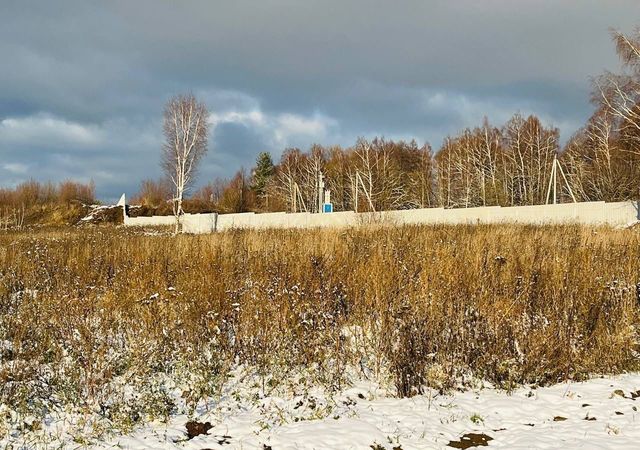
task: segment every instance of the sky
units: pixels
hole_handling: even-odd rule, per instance
[[[359,137],[415,140],[420,144],[428,142],[437,150],[446,136],[479,124],[486,115],[492,124],[501,125],[516,112],[538,115],[544,123],[558,127],[564,142],[584,123],[594,109],[589,102],[592,76],[620,68],[609,33],[610,27],[630,33],[640,22],[639,0],[257,0],[253,1],[75,0],[0,0],[0,186],[12,187],[26,179],[95,181],[98,198],[115,201],[121,193],[135,194],[142,179],[161,177],[162,113],[166,100],[179,93],[192,93],[207,104],[210,114],[209,150],[199,172],[198,184],[233,175],[241,166],[250,170],[259,151],[270,151],[276,161],[286,147],[308,148],[312,143],[349,146]]]

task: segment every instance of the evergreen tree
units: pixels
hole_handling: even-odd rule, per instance
[[[256,159],[256,166],[253,171],[251,187],[255,192],[257,197],[262,198],[266,193],[266,188],[270,179],[274,175],[275,169],[270,152],[261,152]]]

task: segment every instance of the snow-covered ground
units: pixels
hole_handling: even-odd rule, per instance
[[[393,398],[389,392],[372,383],[358,383],[331,396],[318,389],[305,389],[286,398],[272,395],[262,396],[255,382],[250,389],[246,380],[226,386],[220,399],[198,407],[193,415],[173,415],[168,423],[154,422],[123,436],[114,435],[102,441],[71,441],[64,431],[70,426],[69,418],[62,417],[48,421],[40,431],[40,437],[14,434],[12,438],[0,442],[0,448],[61,448],[190,449],[257,449],[261,450],[314,449],[398,449],[465,448],[465,443],[512,449],[546,448],[581,449],[640,448],[640,374],[628,374],[622,376],[597,378],[581,383],[574,382],[536,389],[524,387],[509,393],[489,388],[440,395],[435,392],[408,399]],[[207,433],[188,439],[185,424],[191,420],[213,425]],[[36,443],[49,441],[47,446]]]

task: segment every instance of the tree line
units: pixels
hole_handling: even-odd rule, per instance
[[[85,183],[68,180],[57,183],[48,182],[42,183],[31,179],[17,185],[15,188],[0,188],[0,206],[7,208],[29,208],[48,205],[68,205],[74,202],[90,205],[97,203],[95,192],[95,183],[92,181]]]
[[[376,138],[369,140],[361,138],[350,147],[313,145],[305,151],[298,148],[286,148],[276,162],[268,152],[259,153],[254,168],[248,171],[241,168],[232,178],[212,180],[184,199],[195,179],[198,163],[207,151],[207,108],[192,95],[178,96],[167,102],[164,114],[163,180],[144,180],[132,201],[178,216],[185,210],[192,212],[214,211],[227,212],[262,211],[318,211],[318,182],[322,174],[335,210],[379,211],[394,209],[445,207],[509,206],[542,204],[548,201],[552,168],[557,158],[562,170],[556,184],[558,201],[621,201],[640,197],[640,28],[628,35],[612,31],[617,54],[623,63],[620,73],[606,72],[593,80],[592,101],[596,109],[583,128],[579,130],[561,147],[558,128],[544,124],[536,115],[524,116],[517,113],[505,124],[493,124],[488,120],[446,138],[436,152],[430,145]],[[67,203],[73,199],[86,203],[95,203],[94,184],[85,185],[68,181],[56,185],[28,181],[12,189],[0,189],[0,204],[6,207],[22,207],[46,203]]]
[[[286,148],[276,163],[268,152],[260,153],[253,168],[248,172],[242,168],[231,179],[216,179],[193,193],[187,203],[187,209],[209,209],[224,212],[267,211],[318,211],[318,182],[322,174],[335,210],[379,211],[383,210],[436,207],[454,208],[459,207],[536,205],[549,201],[552,168],[558,159],[561,176],[556,176],[557,201],[619,201],[638,198],[640,179],[640,29],[629,35],[616,32],[611,33],[624,68],[621,73],[606,73],[594,79],[592,101],[596,109],[586,124],[562,148],[558,128],[543,124],[535,115],[526,116],[516,113],[506,124],[494,125],[485,118],[483,123],[446,138],[436,153],[430,145],[376,138],[371,140],[361,138],[351,147],[313,145],[305,151],[298,148]],[[186,146],[176,145],[175,109],[206,113],[206,109],[192,97],[179,97],[179,102],[172,101],[165,112],[165,135],[169,138],[165,147],[165,166],[173,183],[148,180],[143,182],[136,200],[147,205],[160,204],[168,198],[181,199],[186,186],[175,186],[180,174],[175,169]],[[197,159],[206,151],[206,136],[198,154]],[[172,164],[166,164],[167,155],[172,155]],[[187,157],[182,166],[191,167]]]

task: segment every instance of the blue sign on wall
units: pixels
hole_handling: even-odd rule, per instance
[[[323,206],[323,212],[325,213],[329,213],[333,212],[333,207],[332,203],[324,203]]]

